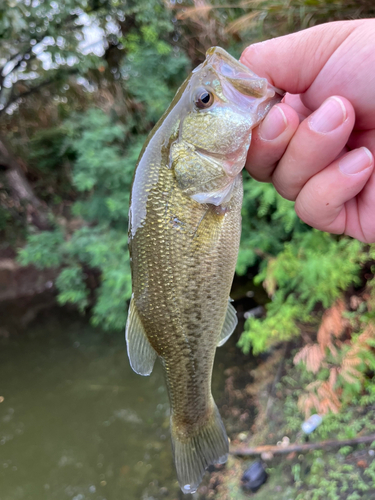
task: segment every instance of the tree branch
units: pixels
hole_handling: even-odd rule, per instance
[[[231,448],[229,453],[239,456],[245,456],[260,455],[265,452],[275,454],[287,454],[291,452],[302,452],[324,448],[348,446],[354,445],[362,443],[367,443],[375,441],[375,434],[363,436],[355,438],[343,440],[328,440],[319,442],[300,444],[295,443],[285,447],[281,446],[269,445],[245,448]]]
[[[0,116],[14,103],[26,96],[33,94],[37,92],[42,88],[53,83],[54,80],[50,79],[44,81],[37,85],[18,95],[14,95],[14,85],[10,96],[10,97],[4,108],[0,110]]]
[[[3,109],[0,110],[0,116],[14,103],[21,99],[22,99],[41,90],[42,88],[57,82],[62,79],[62,72],[60,71],[53,77],[45,80],[23,92],[17,95],[14,95],[14,91],[15,85],[13,86],[10,98],[6,104]],[[69,76],[78,73],[78,68],[73,68],[69,71],[64,71],[64,76]]]

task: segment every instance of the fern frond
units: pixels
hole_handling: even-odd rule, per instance
[[[308,344],[301,349],[294,357],[294,364],[297,364],[302,361],[306,364],[306,369],[314,374],[318,372],[321,367],[322,362],[325,357],[324,351],[319,344]]]
[[[327,309],[323,315],[322,320],[320,327],[318,331],[317,338],[318,342],[323,349],[327,347],[331,344],[331,340],[332,336],[337,338],[341,336],[344,330],[348,325],[347,320],[343,316],[344,311],[346,310],[344,301],[342,299],[338,299],[329,309]]]

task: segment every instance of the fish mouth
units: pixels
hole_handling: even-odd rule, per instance
[[[269,84],[266,78],[261,78],[240,62],[220,47],[212,47],[206,51],[206,61],[202,64],[211,66],[214,70],[232,84],[238,91],[247,96],[257,98],[268,97],[272,97],[271,93],[272,91],[279,101],[285,94],[285,92]]]

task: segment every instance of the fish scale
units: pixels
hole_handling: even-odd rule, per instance
[[[209,464],[225,462],[228,449],[228,437],[211,394],[211,379],[216,347],[223,344],[233,331],[237,323],[235,311],[228,301],[236,263],[241,233],[242,171],[251,137],[251,130],[281,97],[265,80],[258,77],[220,48],[208,50],[206,61],[192,73],[180,88],[170,106],[149,136],[139,158],[133,181],[129,218],[129,247],[131,255],[133,293],[129,311],[126,334],[129,359],[134,370],[144,376],[151,373],[155,359],[159,357],[164,368],[171,408],[171,428],[172,446],[178,478],[182,491],[193,494]]]

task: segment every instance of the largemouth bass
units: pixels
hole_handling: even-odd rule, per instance
[[[211,464],[225,462],[228,451],[228,438],[211,393],[211,377],[216,347],[225,343],[237,325],[236,311],[230,303],[229,296],[238,253],[241,229],[242,173],[251,139],[251,131],[282,96],[264,78],[260,78],[222,49],[216,47],[208,50],[205,61],[193,71],[180,88],[170,106],[150,134],[140,155],[133,180],[129,218],[129,245],[131,258],[133,291],[126,329],[127,346],[130,363],[135,372],[145,376],[151,374],[156,357],[160,358],[165,372],[171,408],[170,422],[173,452],[179,483],[184,494],[197,491],[206,468]]]

